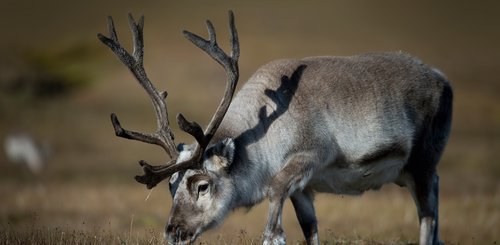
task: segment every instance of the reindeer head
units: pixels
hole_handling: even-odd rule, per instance
[[[230,38],[232,49],[231,55],[227,55],[217,44],[215,31],[211,22],[207,21],[209,40],[204,39],[188,31],[183,32],[186,38],[203,50],[224,67],[228,77],[225,94],[205,131],[195,122],[190,122],[181,114],[177,114],[177,122],[181,130],[190,134],[196,139],[196,143],[192,145],[180,145],[176,147],[173,134],[169,124],[166,102],[167,92],[158,92],[147,76],[143,64],[144,49],[143,34],[144,19],[142,16],[137,23],[129,13],[129,21],[133,36],[134,49],[132,55],[119,44],[112,18],[108,17],[109,38],[99,33],[98,38],[113,51],[123,64],[125,64],[148,94],[151,100],[156,113],[158,128],[154,134],[142,133],[123,129],[116,115],[111,113],[111,120],[117,136],[140,141],[161,146],[172,159],[165,165],[153,166],[142,160],[138,162],[143,167],[144,175],[135,177],[137,181],[146,185],[148,189],[155,187],[158,183],[170,177],[170,189],[173,199],[173,204],[169,220],[165,230],[166,237],[172,243],[189,243],[194,241],[201,232],[219,223],[229,210],[228,205],[232,198],[233,188],[227,173],[230,165],[233,161],[235,145],[232,139],[226,139],[209,146],[231,102],[237,83],[239,75],[238,65],[239,47],[233,12],[229,11],[229,20]]]
[[[235,147],[233,140],[228,138],[207,149],[202,162],[202,167],[198,169],[187,169],[173,174],[169,182],[169,187],[173,200],[173,204],[167,226],[165,228],[165,233],[168,240],[175,243],[180,241],[191,242],[200,234],[204,231],[219,224],[231,209],[230,205],[232,201],[234,185],[228,175],[229,167],[233,160]],[[181,146],[180,159],[190,155],[194,149],[192,145],[190,146]]]

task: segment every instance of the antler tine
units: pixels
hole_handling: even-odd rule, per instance
[[[183,31],[184,36],[190,41],[198,47],[203,50],[215,60],[224,67],[225,70],[233,72],[238,70],[237,67],[233,67],[238,63],[237,62],[239,55],[239,46],[236,28],[234,22],[234,15],[232,11],[229,11],[229,19],[231,42],[232,47],[233,51],[231,56],[229,56],[219,47],[217,43],[215,30],[212,23],[208,19],[206,23],[209,36],[209,40],[206,40],[197,35],[190,32],[186,30]]]
[[[169,166],[170,167],[175,166],[175,160],[172,160],[168,163],[164,165],[156,166],[149,165],[146,161],[142,160],[138,163],[142,166],[144,174],[145,175],[139,176],[140,175],[135,176],[135,180],[138,182],[146,185],[147,189],[151,189],[154,187],[163,180],[167,178],[172,174],[175,172],[167,171]]]
[[[164,165],[158,166],[153,166],[142,160],[138,162],[142,166],[144,174],[140,177],[139,175],[135,176],[135,180],[140,183],[146,185],[147,189],[151,189],[159,183],[165,179],[170,177],[173,173],[187,169],[196,165],[198,163],[192,159],[175,165],[175,161],[173,160],[168,163]]]
[[[239,59],[240,53],[239,42],[236,28],[235,24],[234,15],[232,11],[229,11],[229,22],[230,34],[230,38],[232,50],[231,57],[237,61]]]
[[[112,17],[108,17],[108,22],[109,38],[101,34],[97,35],[101,42],[108,46],[123,64],[128,67],[141,86],[145,89],[151,100],[156,114],[158,128],[156,132],[152,134],[143,133],[127,130],[122,128],[117,117],[114,113],[110,117],[117,136],[140,141],[161,146],[172,159],[176,159],[179,153],[174,142],[174,136],[169,126],[168,115],[165,99],[168,94],[165,92],[159,93],[147,76],[143,65],[144,47],[143,38],[144,16],[142,16],[137,23],[131,14],[129,14],[129,23],[133,36],[133,51],[132,55],[119,44]]]
[[[180,113],[177,116],[177,121],[180,128],[185,132],[186,132],[191,135],[195,138],[197,142],[203,145],[205,144],[205,136],[201,127],[198,123],[194,122],[190,122],[186,120],[184,116]]]
[[[129,25],[132,31],[133,35],[133,57],[136,59],[137,63],[143,66],[143,57],[144,53],[143,48],[144,50],[143,35],[144,18],[143,14],[140,18],[138,23],[136,23],[131,13],[129,13],[128,16]]]

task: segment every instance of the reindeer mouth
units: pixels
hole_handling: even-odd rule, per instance
[[[194,243],[197,238],[197,236],[191,236],[193,237],[189,237],[185,240],[178,240],[174,238],[171,239],[167,237],[167,244],[172,245],[181,245],[194,244]]]
[[[166,232],[164,233],[164,237],[169,245],[178,245],[193,244],[202,232],[201,229],[198,229],[194,232],[184,232],[179,229],[175,229],[177,230],[168,233]]]

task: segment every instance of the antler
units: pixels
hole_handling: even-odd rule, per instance
[[[224,95],[216,111],[209,124],[204,132],[196,122],[190,122],[181,114],[177,114],[177,121],[181,129],[195,137],[197,144],[194,152],[189,159],[177,164],[158,168],[143,162],[141,164],[145,173],[143,176],[136,176],[136,180],[141,183],[146,184],[148,189],[152,188],[161,181],[178,171],[199,166],[202,157],[205,150],[221,123],[226,113],[232,99],[237,83],[239,76],[238,62],[239,54],[239,45],[237,33],[234,21],[234,15],[232,11],[229,11],[229,18],[230,40],[232,48],[232,52],[229,56],[218,46],[214,28],[211,22],[207,20],[207,28],[210,40],[206,40],[188,31],[183,31],[185,37],[209,55],[220,64],[222,65],[226,72],[228,78]]]
[[[208,54],[224,68],[228,78],[224,95],[205,132],[197,122],[190,122],[181,114],[177,114],[177,122],[180,128],[194,137],[197,142],[196,148],[190,158],[180,163],[175,164],[178,153],[173,142],[174,137],[169,127],[165,102],[167,92],[158,93],[147,77],[143,67],[143,41],[142,36],[143,16],[137,25],[129,14],[130,25],[134,35],[134,52],[132,56],[123,49],[118,42],[112,19],[107,20],[111,39],[98,34],[99,39],[108,46],[131,71],[150,96],[156,111],[159,128],[157,133],[153,135],[134,132],[122,129],[115,115],[111,115],[116,134],[121,137],[138,140],[162,146],[173,159],[165,165],[153,166],[144,161],[139,162],[143,169],[144,175],[134,177],[137,181],[146,185],[149,190],[176,172],[186,169],[198,167],[205,150],[221,123],[227,111],[233,96],[239,76],[238,62],[239,54],[239,45],[233,12],[229,10],[229,18],[230,40],[232,48],[232,55],[227,55],[217,44],[215,31],[211,22],[207,21],[209,40],[204,39],[188,31],[182,31],[186,38]]]
[[[187,39],[211,56],[215,60],[222,65],[225,70],[228,77],[224,96],[204,133],[206,142],[206,145],[210,141],[220,124],[229,106],[236,87],[239,76],[238,59],[240,54],[238,37],[234,21],[234,15],[232,11],[229,11],[229,17],[230,39],[232,50],[230,57],[218,46],[216,39],[216,34],[212,24],[208,19],[206,24],[209,36],[209,40],[206,40],[188,31],[183,31],[183,33]]]
[[[133,53],[131,54],[121,46],[118,40],[112,17],[108,17],[108,22],[109,38],[99,33],[98,38],[111,49],[123,64],[128,67],[139,83],[146,91],[152,102],[156,115],[158,128],[156,132],[152,134],[130,131],[122,128],[117,116],[112,112],[111,119],[116,135],[123,138],[136,140],[161,146],[173,160],[179,156],[174,140],[174,136],[170,128],[169,124],[167,108],[165,100],[167,96],[167,91],[159,93],[147,76],[143,64],[144,49],[143,36],[144,16],[141,16],[137,24],[131,14],[128,14],[129,24],[133,34]]]

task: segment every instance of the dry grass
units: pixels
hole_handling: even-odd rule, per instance
[[[455,93],[454,125],[450,142],[439,168],[441,179],[440,222],[441,237],[449,244],[498,244],[500,221],[500,166],[498,162],[500,145],[500,76],[497,71],[500,58],[499,3],[489,2],[467,6],[454,3],[367,2],[363,3],[320,1],[307,5],[298,1],[288,1],[287,5],[257,1],[232,3],[218,1],[200,6],[190,0],[178,5],[165,2],[143,4],[135,1],[120,1],[119,6],[93,1],[74,3],[50,0],[32,2],[29,9],[21,2],[11,2],[0,10],[0,18],[5,35],[0,41],[0,54],[12,54],[12,50],[56,53],[82,45],[92,49],[94,58],[84,62],[77,60],[69,65],[91,76],[91,86],[69,97],[56,99],[45,103],[9,104],[0,108],[11,108],[0,115],[0,139],[13,130],[27,131],[52,147],[52,157],[43,172],[37,175],[20,166],[10,164],[0,152],[0,244],[163,244],[161,233],[169,212],[170,198],[165,186],[156,187],[147,202],[148,191],[133,181],[132,176],[140,171],[135,162],[141,158],[157,164],[165,160],[164,154],[157,148],[114,137],[109,118],[109,112],[116,112],[127,129],[154,130],[154,117],[147,97],[134,82],[129,74],[95,38],[96,32],[105,30],[105,15],[115,15],[120,37],[128,44],[125,15],[129,11],[146,14],[146,66],[151,78],[160,88],[169,90],[170,113],[184,112],[191,119],[206,122],[216,106],[223,87],[223,73],[217,65],[183,39],[178,32],[185,28],[203,34],[203,21],[207,16],[214,20],[222,43],[227,39],[224,30],[226,9],[235,9],[242,47],[240,63],[242,82],[259,66],[276,58],[331,54],[344,55],[366,51],[405,50],[444,71],[453,82]],[[414,204],[406,190],[388,185],[378,192],[371,192],[359,197],[319,195],[316,202],[321,240],[326,244],[408,244],[417,241],[418,225]],[[204,235],[199,242],[205,244],[258,244],[266,218],[267,206],[265,202],[249,211],[238,210],[226,220],[221,227]],[[288,202],[285,207],[284,225],[289,243],[302,243],[302,235],[291,206]],[[177,133],[179,141],[191,140],[184,135]],[[33,28],[32,21],[43,22],[40,27]]]
[[[129,244],[155,244],[161,241],[162,228],[166,220],[170,203],[165,186],[155,189],[148,201],[144,201],[149,192],[137,185],[65,184],[38,184],[18,186],[3,185],[0,193],[9,197],[2,202],[2,208],[0,213],[2,230],[0,240],[13,242],[19,244],[30,243],[53,244],[63,240],[63,244],[80,244],[89,242],[106,243],[113,242]],[[341,243],[374,244],[404,244],[417,240],[418,223],[413,202],[405,190],[395,186],[389,186],[378,192],[371,192],[359,197],[319,195],[316,202],[321,237],[324,242],[335,244]],[[441,195],[441,236],[451,243],[463,243],[491,244],[497,240],[497,230],[500,213],[500,193],[493,194],[461,192]],[[250,244],[258,243],[265,222],[267,205],[265,203],[247,211],[241,210],[230,216],[221,227],[204,235],[200,241],[202,243],[216,244],[220,242]],[[302,240],[301,232],[290,204],[285,205],[284,225],[288,240],[292,242]]]

